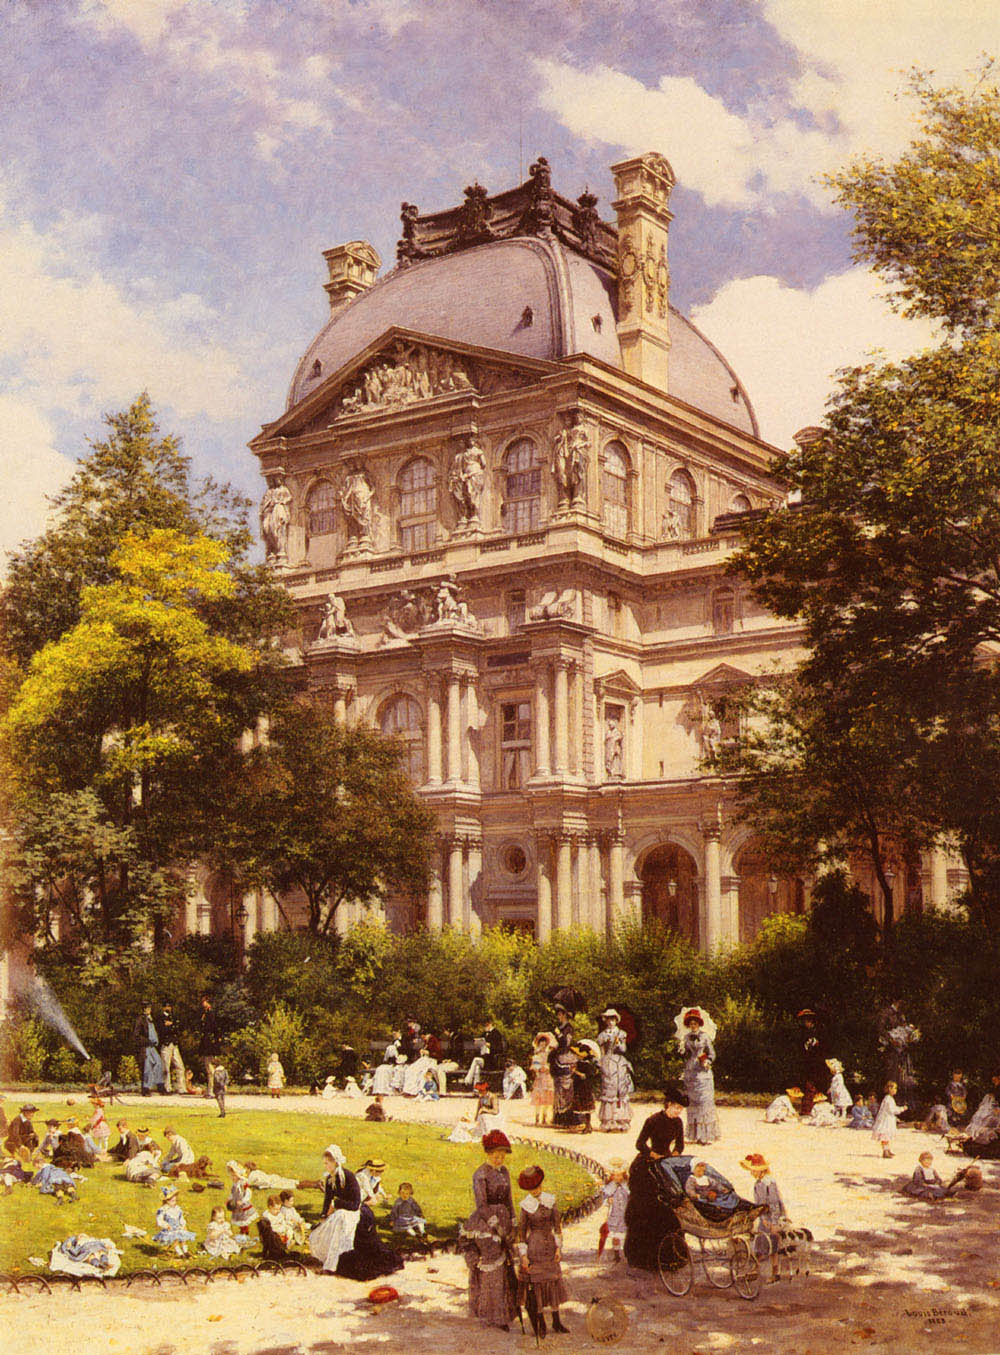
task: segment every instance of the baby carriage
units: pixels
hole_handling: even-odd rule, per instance
[[[658,1265],[660,1277],[667,1291],[680,1298],[691,1290],[696,1265],[700,1267],[708,1283],[719,1289],[733,1288],[742,1299],[754,1300],[760,1292],[760,1270],[753,1234],[764,1208],[740,1199],[730,1183],[710,1166],[706,1170],[718,1189],[716,1200],[707,1213],[686,1195],[684,1187],[691,1170],[692,1159],[689,1155],[658,1160],[656,1173],[658,1193],[663,1202],[672,1208],[682,1230],[682,1237],[672,1232],[665,1235],[659,1244]]]

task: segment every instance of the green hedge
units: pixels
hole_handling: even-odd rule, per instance
[[[474,1034],[493,1016],[517,1058],[526,1061],[534,1032],[553,1023],[544,992],[556,984],[573,984],[587,999],[576,1025],[580,1036],[596,1032],[596,1015],[608,1002],[623,1001],[642,1015],[644,1034],[634,1060],[639,1086],[654,1089],[679,1072],[673,1018],[683,1003],[703,1003],[719,1023],[716,1073],[719,1090],[768,1094],[799,1080],[798,1010],[807,1005],[828,1014],[832,1047],[851,1078],[877,1090],[880,1066],[874,1015],[888,997],[902,994],[908,1015],[924,1032],[914,1060],[926,1096],[936,1094],[959,1064],[981,1085],[993,1069],[1000,1035],[996,941],[959,913],[902,918],[887,943],[878,936],[863,896],[836,875],[821,880],[809,916],[769,918],[754,943],[711,959],[657,926],[622,925],[610,939],[584,931],[559,934],[541,947],[522,934],[492,929],[476,941],[456,933],[392,935],[376,924],[361,924],[343,941],[281,932],[259,936],[248,950],[244,973],[236,973],[235,955],[225,946],[196,937],[172,950],[109,964],[97,981],[82,983],[68,954],[55,948],[38,959],[90,1054],[115,1070],[131,1055],[130,1030],[143,1001],[173,1000],[184,1034],[180,1043],[187,1059],[194,1055],[200,997],[209,991],[227,1038],[233,1083],[262,1080],[270,1050],[278,1051],[290,1082],[304,1083],[338,1069],[345,1042],[366,1056],[371,1039],[382,1039],[410,1017],[429,1030]],[[0,1071],[10,1079],[84,1077],[84,1063],[34,1017],[16,1016],[0,1028]]]

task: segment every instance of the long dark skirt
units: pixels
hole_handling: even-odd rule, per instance
[[[683,1239],[683,1232],[674,1209],[661,1201],[657,1194],[653,1163],[641,1154],[635,1158],[630,1169],[629,1180],[630,1194],[625,1213],[626,1236],[624,1250],[627,1263],[632,1266],[649,1270],[657,1270],[660,1243],[664,1236],[672,1233],[679,1241]]]
[[[390,1274],[403,1268],[403,1259],[397,1252],[379,1239],[374,1216],[369,1206],[362,1204],[360,1211],[360,1218],[356,1229],[353,1249],[341,1256],[335,1273],[339,1276],[360,1281],[366,1281]]]
[[[964,1153],[972,1158],[993,1160],[1000,1159],[1000,1136],[985,1144],[978,1143],[973,1140],[967,1140],[963,1146]]]

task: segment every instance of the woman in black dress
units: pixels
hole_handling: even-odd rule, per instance
[[[568,1009],[556,1004],[555,1011],[557,1022],[555,1047],[551,1050],[549,1058],[554,1087],[554,1103],[553,1126],[567,1128],[573,1125],[574,1072],[577,1062],[577,1055],[573,1052],[574,1030]]]
[[[324,1187],[323,1220],[310,1234],[309,1243],[311,1254],[322,1262],[324,1270],[345,1278],[365,1281],[395,1272],[403,1267],[402,1257],[378,1238],[374,1216],[369,1206],[361,1203],[361,1190],[355,1174],[346,1168],[344,1156],[337,1145],[330,1145],[324,1153],[325,1179]]]
[[[683,1233],[673,1208],[661,1196],[664,1186],[655,1166],[661,1158],[679,1155],[684,1149],[684,1130],[681,1116],[686,1097],[678,1088],[668,1087],[664,1097],[664,1109],[646,1118],[636,1142],[638,1153],[631,1166],[629,1174],[629,1198],[625,1214],[626,1233],[624,1250],[627,1263],[634,1267],[657,1270],[660,1244],[665,1235],[672,1234],[682,1241]]]

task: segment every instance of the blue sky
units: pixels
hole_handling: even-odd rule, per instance
[[[913,134],[912,106],[898,95],[914,63],[956,79],[997,41],[995,11],[976,0],[677,0],[8,0],[0,8],[0,234],[6,277],[0,293],[0,460],[10,495],[0,510],[0,549],[41,528],[45,495],[58,487],[102,415],[148,387],[167,427],[181,434],[197,468],[260,492],[247,438],[282,409],[295,359],[325,319],[322,248],[364,237],[392,262],[402,199],[428,210],[454,204],[474,177],[494,191],[513,184],[537,153],[549,156],[557,188],[575,197],[589,184],[609,217],[610,164],[624,153],[654,149],[668,155],[679,177],[671,236],[672,297],[726,351],[751,393],[766,435],[779,442],[820,415],[831,372],[877,345],[894,354],[920,346],[927,331],[891,315],[869,277],[851,263],[848,223],[817,178],[865,150],[892,155]]]

